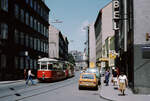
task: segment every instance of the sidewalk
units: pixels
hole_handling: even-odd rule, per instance
[[[6,84],[10,84],[20,82],[26,81],[24,80],[13,80],[11,81],[0,81],[0,85]]]
[[[0,85],[9,84],[11,84],[21,82],[27,82],[23,79],[21,80],[17,80],[5,81],[0,81]],[[38,80],[37,79],[33,79],[33,82],[34,80],[37,84]]]
[[[125,92],[125,96],[121,96],[118,94],[121,94],[119,90],[113,88],[118,86],[112,86],[114,85],[110,82],[109,81],[109,86],[105,86],[104,82],[103,84],[104,77],[101,78],[101,81],[102,85],[101,83],[100,95],[101,97],[110,101],[149,101],[150,99],[150,95],[140,95],[136,94],[138,95],[133,94],[131,90],[128,88],[127,88]],[[110,80],[111,82],[111,77]]]

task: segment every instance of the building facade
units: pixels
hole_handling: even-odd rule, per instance
[[[114,36],[114,32],[112,28],[112,2],[109,3],[104,7],[101,9],[99,13],[95,22],[95,28],[96,44],[96,54],[97,62],[99,62],[102,64],[99,66],[104,67],[112,67],[114,66],[112,62],[114,62],[109,56],[112,50],[111,51],[110,44],[111,46],[110,41],[113,36]]]
[[[120,54],[118,58],[116,58],[116,62],[117,64],[120,68],[120,70],[126,73],[128,77],[130,87],[132,87],[135,92],[135,93],[139,93],[148,94],[150,93],[150,67],[149,69],[150,63],[149,61],[150,57],[150,48],[149,44],[150,44],[149,38],[150,28],[149,30],[150,25],[150,21],[149,23],[150,17],[150,11],[149,7],[150,5],[150,1],[148,0],[113,0],[114,5],[113,9],[114,15],[113,14],[114,27],[116,42],[116,51]]]
[[[87,54],[76,50],[73,50],[68,53],[72,54],[73,58],[74,56],[76,67],[76,69],[82,69],[88,66],[87,63],[87,57],[85,55]]]
[[[55,58],[65,60],[67,61],[68,57],[68,47],[69,43],[67,37],[66,37],[63,35],[62,35],[61,31],[54,27],[55,26],[50,25],[49,28],[49,57],[51,58]]]
[[[0,3],[0,80],[18,79],[23,78],[23,69],[33,69],[36,74],[37,64],[37,60],[39,57],[43,57],[48,56],[48,30],[49,22],[48,24],[49,16],[49,9],[43,1],[44,0],[1,0]]]

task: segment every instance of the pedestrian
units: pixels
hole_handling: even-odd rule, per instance
[[[119,90],[121,91],[122,95],[125,95],[125,91],[127,84],[128,86],[128,81],[126,76],[122,71],[121,74],[118,79],[119,85]]]
[[[105,73],[105,81],[107,87],[109,84],[109,79],[110,73],[108,68],[107,71]]]
[[[113,78],[112,81],[113,79],[113,86],[115,86],[116,85],[118,81],[118,77],[117,70],[115,68],[113,74],[112,73]]]
[[[116,67],[118,77],[120,74],[120,72],[118,67]]]
[[[31,73],[31,69],[29,69],[28,72],[28,77],[26,81],[26,85],[28,85],[29,79],[31,82],[33,86],[34,83],[32,79],[32,75],[33,76],[35,75]]]
[[[25,68],[24,70],[24,80],[28,79],[27,78],[27,73]]]

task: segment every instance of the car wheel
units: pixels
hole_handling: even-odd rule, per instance
[[[95,88],[95,90],[98,90],[98,84]]]

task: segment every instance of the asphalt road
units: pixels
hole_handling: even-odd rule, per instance
[[[76,73],[76,76],[68,79],[57,82],[49,83],[39,83],[38,81],[36,85],[33,85],[25,86],[25,81],[14,83],[12,84],[0,85],[0,101],[108,101],[100,97],[99,92],[100,92],[100,88],[98,91],[88,89],[80,90],[78,89],[78,85],[79,73],[80,72]]]

